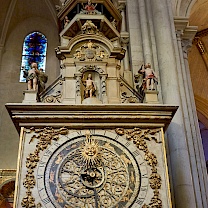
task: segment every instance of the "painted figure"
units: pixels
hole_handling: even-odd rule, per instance
[[[37,63],[33,62],[31,65],[31,69],[30,69],[26,72],[28,73],[24,72],[26,75],[27,73],[26,77],[28,88],[28,90],[36,90],[38,85],[37,73],[38,73]]]
[[[140,67],[142,68],[138,71],[138,73],[144,73],[144,77],[143,81],[145,86],[144,85],[144,89],[151,90],[156,90],[156,86],[155,86],[158,82],[157,77],[153,69],[151,69],[151,65],[152,64],[148,63],[146,65],[145,63],[144,69],[141,69],[144,67]]]
[[[44,73],[42,68],[40,68],[40,70],[36,72],[38,79],[38,93],[40,94],[45,88],[45,84],[46,84],[48,80],[48,75],[47,77],[46,73]]]
[[[92,76],[93,75],[89,74],[86,80],[83,81],[83,83],[85,87],[84,94],[84,98],[93,97],[96,90],[96,86],[93,80],[92,81]]]

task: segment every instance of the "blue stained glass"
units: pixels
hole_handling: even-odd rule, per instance
[[[42,68],[44,72],[45,70],[46,56],[47,44],[47,40],[45,36],[42,33],[38,32],[33,32],[25,37],[25,38],[23,46],[22,59],[20,77],[20,82],[26,82],[26,78],[23,77],[23,71],[25,70],[29,70],[32,62],[36,62],[38,66],[38,69]]]

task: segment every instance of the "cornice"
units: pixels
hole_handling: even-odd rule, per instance
[[[166,129],[171,121],[178,107],[176,106],[167,105],[129,104],[122,104],[116,105],[112,104],[104,105],[84,105],[44,104],[45,103],[28,104],[20,103],[22,104],[11,103],[7,103],[6,107],[19,133],[21,127],[25,126],[29,127],[38,126],[52,126],[57,127],[67,126],[68,128],[72,128],[75,126],[79,128],[91,127],[94,128],[102,128],[129,127],[135,127],[135,124],[141,127],[163,127]]]

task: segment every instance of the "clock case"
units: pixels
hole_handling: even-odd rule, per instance
[[[160,207],[172,207],[165,145],[164,133],[171,121],[177,109],[177,106],[163,105],[145,105],[141,104],[129,105],[67,105],[59,104],[61,105],[40,104],[36,103],[35,105],[19,104],[7,104],[6,106],[15,125],[20,135],[20,140],[18,162],[16,184],[15,200],[14,207],[54,207],[49,196],[40,197],[40,190],[38,181],[41,176],[38,175],[38,168],[47,164],[47,160],[45,161],[41,160],[50,148],[55,143],[64,135],[68,135],[80,131],[83,135],[87,130],[91,130],[92,135],[101,132],[106,132],[115,136],[109,137],[112,141],[120,143],[119,138],[124,141],[122,145],[136,158],[138,153],[144,161],[138,164],[138,170],[142,169],[140,166],[143,162],[148,172],[140,176],[141,183],[138,189],[138,194],[133,197],[131,205],[123,206],[125,207],[146,208],[155,206]],[[148,181],[144,188],[141,184],[144,180]],[[45,184],[42,184],[43,189],[45,189]],[[136,148],[133,152],[131,147]]]

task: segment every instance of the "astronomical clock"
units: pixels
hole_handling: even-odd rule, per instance
[[[60,74],[54,82],[37,96],[37,90],[25,90],[23,103],[5,105],[20,135],[20,140],[17,170],[16,187],[14,208],[102,208],[165,208],[172,207],[171,203],[164,137],[164,133],[171,121],[177,109],[177,106],[159,104],[157,86],[158,80],[153,74],[149,80],[144,78],[143,70],[140,70],[138,76],[134,75],[135,69],[131,69],[128,51],[129,34],[126,30],[125,23],[125,1],[97,0],[71,0],[62,2],[57,15],[59,23],[60,34],[60,45],[55,50],[60,66]],[[151,81],[152,87],[147,89],[147,84]],[[137,85],[132,84],[135,77]]]
[[[153,108],[144,105],[126,106],[107,105],[102,107],[106,116],[103,116],[103,111],[100,111],[100,105],[89,106],[85,105],[82,109],[75,107],[62,105],[55,108],[49,105],[44,106],[40,104],[35,106],[35,112],[33,112],[31,105],[20,105],[8,104],[7,108],[11,111],[11,115],[17,127],[23,125],[21,128],[19,158],[15,199],[15,207],[19,207],[68,208],[129,208],[171,207],[169,183],[163,130],[165,130],[173,115],[177,108],[173,106],[163,106],[158,105]],[[92,115],[89,119],[89,114],[93,110],[96,117],[97,124]],[[63,117],[63,113],[67,115],[67,119]],[[75,120],[76,114],[80,115]],[[117,122],[108,118],[116,119]],[[58,126],[65,124],[62,128]]]

